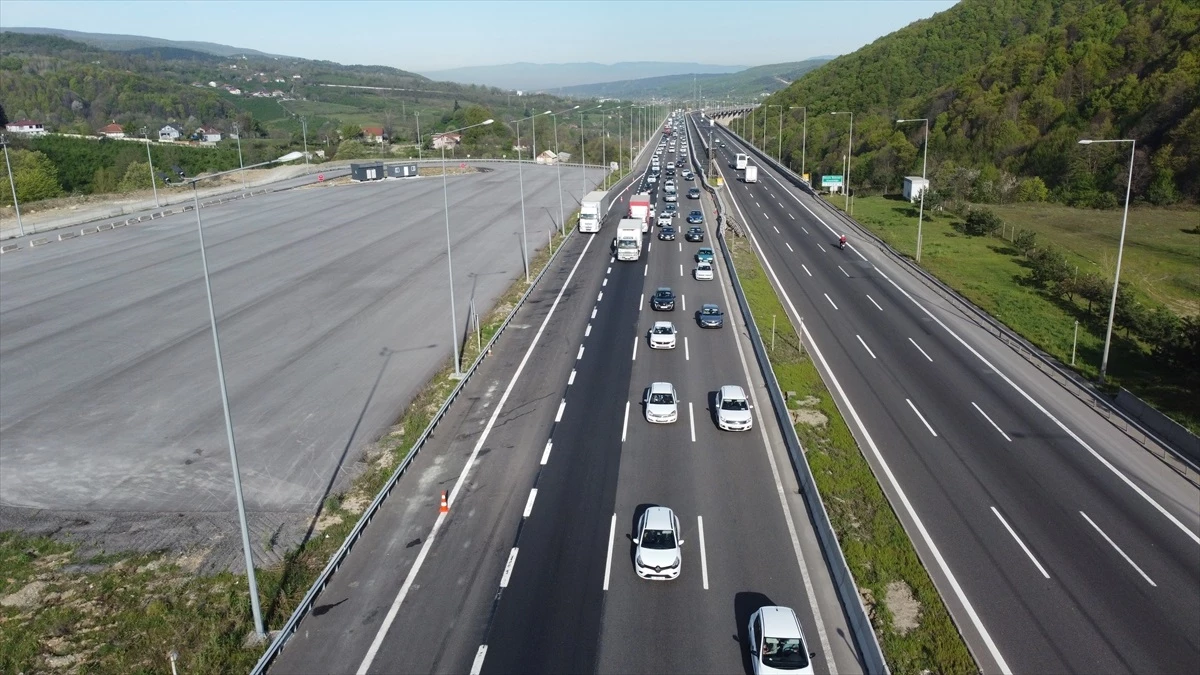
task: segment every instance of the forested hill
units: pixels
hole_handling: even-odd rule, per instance
[[[799,77],[829,61],[829,57],[818,57],[801,61],[752,67],[735,73],[716,74],[712,73],[673,75],[564,87],[551,91],[571,96],[589,96],[640,99],[662,97],[684,100],[694,98],[698,85],[705,99],[738,98],[753,98],[782,89]]]
[[[830,111],[854,111],[852,184],[872,192],[898,191],[902,176],[920,172],[921,124],[897,126],[896,118],[931,118],[930,167],[934,188],[977,201],[1053,198],[1079,205],[1110,206],[1123,197],[1129,145],[1076,145],[1079,139],[1137,138],[1133,196],[1161,204],[1200,199],[1200,4],[1189,0],[964,0],[952,8],[911,25],[816,70],[769,98],[755,116],[762,130],[762,115],[770,115],[768,148],[776,149],[777,104],[808,107],[808,169],[837,174],[846,145],[847,116],[830,117]],[[793,110],[784,123],[784,158],[798,169],[801,163],[801,114]]]

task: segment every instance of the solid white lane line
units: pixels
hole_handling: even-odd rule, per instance
[[[682,252],[682,242],[679,242],[679,252]]]
[[[611,520],[610,529],[610,537],[608,547],[603,585],[603,590],[607,591],[609,587],[612,557],[614,545],[615,533],[617,518],[616,513],[614,513]]]
[[[648,274],[648,263],[647,263],[644,268],[644,272],[643,276],[646,277]]]
[[[495,407],[448,497],[448,504],[455,505],[458,494],[477,458],[517,382],[552,318],[576,271],[583,260],[594,238],[588,238],[584,248],[552,304],[547,314]],[[357,670],[357,675],[366,675],[417,576],[437,535],[447,518],[448,513],[439,513],[416,558]]]
[[[866,296],[879,311],[883,311],[883,309],[877,302],[873,300],[869,294],[866,295]]]
[[[594,306],[590,317],[591,319],[595,319],[597,312],[598,308]]]
[[[856,337],[873,359],[877,358],[871,349],[867,345],[860,335],[856,335]]]
[[[693,405],[692,401],[688,403],[689,417],[689,421],[691,437],[691,442],[696,442],[695,427],[694,420]]]
[[[850,275],[840,266],[842,265],[838,265],[838,269],[842,271],[844,275],[848,278],[850,278]]]
[[[1080,513],[1088,522],[1139,574],[1152,586],[1157,587],[1155,583],[1120,547],[1116,545],[1110,537],[1098,527],[1086,513],[1080,510]]]
[[[538,490],[537,488],[533,488],[530,493],[523,513],[523,518],[528,518],[531,514]]]
[[[564,412],[566,403],[565,398],[560,400],[560,404],[555,417],[555,424],[561,421],[563,413]]]
[[[1051,578],[1044,568],[1021,539],[996,508],[992,505],[991,510],[1001,522],[1005,528],[1045,578],[1048,579]]]
[[[837,306],[827,293],[824,293],[824,295],[836,311],[838,308]]]
[[[682,311],[686,312],[686,297],[685,295],[681,295],[682,309]]]
[[[683,266],[681,263],[679,266],[680,276],[682,277],[684,274],[683,270]]]
[[[703,590],[709,590],[707,563],[705,541],[702,516],[697,516],[698,526],[698,533],[701,559]]]
[[[514,547],[511,551],[506,564],[500,583],[500,588],[506,588],[510,580],[514,568],[518,553],[518,548]]]
[[[906,398],[906,401],[910,407],[923,423],[934,437],[937,437],[937,434],[912,402],[911,400]]]
[[[481,675],[483,663],[487,652],[487,645],[481,645],[478,650],[471,667],[470,672],[469,670],[470,675]]]
[[[591,336],[590,335],[591,329],[591,325],[590,323],[586,325],[585,332],[585,337]]]
[[[552,440],[548,440],[545,447],[544,452],[539,463],[544,466],[548,461],[551,452],[552,446]]]
[[[636,362],[636,357],[638,345],[640,341],[640,336],[635,336],[635,340],[632,355],[632,360]]]
[[[794,250],[790,245],[790,243],[785,242],[785,244],[789,250],[790,252],[794,252]]]
[[[602,281],[602,287],[607,285],[608,279],[606,276]]]
[[[932,358],[911,338],[908,338],[911,343],[916,347],[929,362],[932,362]]]
[[[621,440],[625,443],[627,436],[627,429],[629,416],[630,404],[631,402],[627,401],[625,409]]]
[[[573,385],[576,375],[576,371],[577,370],[573,369],[570,374],[568,381],[568,386],[569,386]]]
[[[1004,437],[1007,441],[1011,442],[1011,438],[978,406],[975,402],[971,402],[974,408]]]
[[[585,349],[582,343],[579,347],[577,354],[577,360],[581,360],[582,357]]]
[[[775,231],[777,234],[781,234],[781,233],[777,227],[773,226],[772,226]]]
[[[818,247],[820,248],[822,252],[826,252],[826,251],[822,245],[818,243]]]
[[[603,291],[600,291],[597,298],[597,302],[598,302],[602,301],[603,295]]]
[[[685,360],[690,360],[690,353],[689,349],[688,338],[686,337],[684,338],[685,352]]]
[[[809,277],[813,276],[806,266],[802,262],[802,269],[807,273]]]
[[[1085,449],[1098,461],[1190,538],[1195,544],[1200,544],[1200,535],[1192,531],[1099,453],[1004,373],[995,366],[974,348],[902,288],[876,267],[876,271],[891,284],[963,346],[1014,389],[1018,393]]]
[[[639,312],[641,311],[643,306],[644,306],[644,294],[643,292],[639,301],[639,305],[638,306]]]

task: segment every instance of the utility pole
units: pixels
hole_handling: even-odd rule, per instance
[[[13,199],[16,216],[21,237],[25,236],[19,208],[19,205],[15,183],[7,149],[7,142],[6,135],[0,134],[0,146],[3,146]]]

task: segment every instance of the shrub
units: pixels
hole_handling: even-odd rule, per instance
[[[1023,229],[1018,231],[1013,240],[1013,246],[1024,255],[1028,256],[1036,247],[1036,232]]]
[[[1002,227],[1003,222],[998,215],[989,209],[978,208],[972,210],[967,214],[965,224],[963,229],[965,234],[972,236],[980,236],[993,234]]]
[[[1043,180],[1039,177],[1032,177],[1020,181],[1016,190],[1016,199],[1020,202],[1045,202],[1049,196],[1049,191]]]

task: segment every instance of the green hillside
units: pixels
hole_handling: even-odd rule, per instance
[[[737,98],[741,99],[756,98],[782,89],[801,76],[827,63],[830,59],[822,57],[802,61],[753,67],[735,73],[723,74],[672,75],[576,86],[556,89],[556,93],[574,96],[608,97],[639,100],[654,98],[668,98],[676,100],[688,100],[694,96],[694,86],[699,85],[705,99]]]

